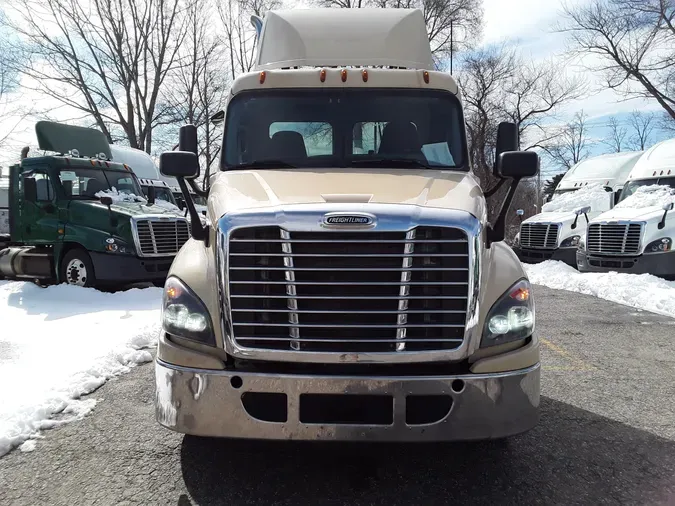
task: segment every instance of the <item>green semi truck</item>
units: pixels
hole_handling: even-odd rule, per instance
[[[0,278],[32,280],[41,284],[62,283],[90,287],[97,287],[147,281],[162,285],[176,253],[190,237],[189,222],[181,213],[156,203],[153,195],[146,199],[131,166],[111,161],[110,147],[104,135],[98,130],[39,121],[36,126],[39,149],[45,152],[44,156],[28,157],[24,152],[20,163],[10,167],[7,192],[9,223],[8,235],[0,236]]]

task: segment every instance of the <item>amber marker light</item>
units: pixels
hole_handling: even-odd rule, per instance
[[[513,291],[510,295],[513,299],[523,302],[529,300],[530,294],[529,288],[519,287],[517,289]]]
[[[177,298],[180,294],[178,288],[174,286],[171,286],[166,289],[166,294],[169,299],[173,299]]]
[[[341,78],[342,82],[346,82],[347,80],[347,70],[345,69],[344,68],[341,72]]]
[[[320,72],[320,80],[322,83],[325,82],[326,78],[326,70],[324,69],[323,68]]]
[[[364,69],[362,72],[363,83],[368,81],[368,71]]]
[[[430,78],[429,73],[428,71],[424,71],[423,74],[424,82],[427,84],[429,84]]]
[[[264,84],[266,77],[266,73],[267,72],[263,71],[259,73],[261,74],[260,75],[259,80],[260,84]]]

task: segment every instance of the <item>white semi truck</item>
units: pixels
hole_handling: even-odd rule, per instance
[[[495,175],[508,180],[509,192],[494,223],[488,222],[485,197],[470,166],[460,90],[451,75],[435,70],[422,11],[401,9],[300,9],[268,12],[261,31],[255,69],[234,80],[227,102],[220,166],[210,177],[206,223],[199,222],[186,179],[199,177],[196,127],[181,127],[179,149],[160,155],[161,174],[176,177],[191,215],[192,238],[176,257],[164,289],[161,330],[156,360],[156,417],[160,424],[175,431],[201,436],[302,440],[423,441],[501,438],[529,430],[539,419],[540,367],[532,291],[521,263],[504,241],[505,218],[520,180],[537,174],[540,162],[537,153],[519,151],[517,126],[507,122],[498,126]]]
[[[648,273],[671,279],[675,277],[675,253],[672,248],[675,237],[675,216],[672,211],[675,200],[675,138],[659,143],[648,149],[635,165],[627,180],[619,203],[612,209],[592,219],[589,225],[586,239],[580,243],[576,256],[578,269],[583,272],[602,272],[613,271],[635,273]]]
[[[514,248],[522,262],[535,263],[547,260],[560,260],[576,268],[576,253],[579,242],[586,233],[586,228],[589,220],[611,209],[619,199],[626,179],[642,153],[637,151],[596,156],[582,161],[573,166],[561,180],[555,190],[551,201],[542,206],[542,212],[523,221]]]

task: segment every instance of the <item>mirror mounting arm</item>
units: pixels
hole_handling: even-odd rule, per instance
[[[505,236],[506,220],[506,215],[510,207],[520,182],[520,178],[514,178],[511,182],[507,195],[503,202],[494,225],[489,226],[487,233],[487,242],[486,247],[489,248],[493,242],[498,242],[503,240]]]
[[[205,191],[200,188],[199,187],[196,183],[196,179],[190,179],[189,178],[188,183],[194,192],[199,196],[204,197],[208,197],[208,191]]]
[[[664,228],[665,226],[665,222],[668,212],[674,208],[673,204],[671,203],[666,205],[663,207],[664,213],[662,218],[658,224],[658,228],[659,230]]]
[[[203,226],[199,215],[195,207],[191,196],[188,190],[184,177],[176,177],[177,181],[185,199],[187,210],[190,216],[191,228],[191,234],[194,239],[206,242],[208,242],[208,229]]]

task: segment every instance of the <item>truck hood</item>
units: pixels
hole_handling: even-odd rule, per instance
[[[485,213],[485,201],[477,179],[470,173],[452,171],[383,169],[331,169],[262,170],[252,171],[228,171],[218,173],[212,181],[208,203],[209,215],[219,217],[231,211],[295,204],[363,203],[409,204],[428,207],[463,210],[483,220]]]
[[[576,216],[574,212],[568,211],[562,211],[558,212],[543,212],[536,215],[530,217],[523,221],[523,223],[562,223],[568,221],[574,221]]]
[[[656,217],[661,218],[664,212],[659,206],[651,206],[653,207],[635,208],[615,208],[600,215],[593,220],[594,221],[598,222],[610,220],[644,220]]]

